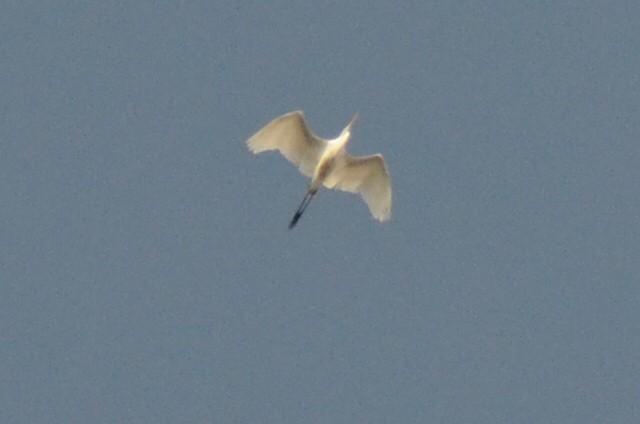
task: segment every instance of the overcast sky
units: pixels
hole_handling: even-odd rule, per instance
[[[640,415],[640,5],[637,1],[502,2],[278,1],[62,1],[5,1],[0,14],[0,423],[639,423]],[[320,191],[295,229],[286,229],[309,181],[277,153],[250,154],[244,141],[277,115],[303,109],[314,133],[334,138],[357,111],[361,113],[348,148],[354,154],[383,153],[393,180],[393,217],[385,225],[374,221],[362,199],[344,192]]]

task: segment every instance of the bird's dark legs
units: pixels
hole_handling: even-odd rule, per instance
[[[295,226],[305,210],[313,197],[315,195],[316,191],[308,191],[302,201],[298,209],[291,220],[289,224],[289,229],[291,229]]]

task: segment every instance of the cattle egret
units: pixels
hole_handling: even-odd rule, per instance
[[[355,157],[348,154],[345,147],[351,136],[351,128],[358,116],[357,113],[336,139],[325,140],[314,135],[308,127],[302,111],[294,111],[276,118],[252,136],[247,142],[248,148],[255,154],[270,150],[279,150],[284,157],[299,167],[301,173],[312,179],[304,198],[289,224],[290,229],[294,227],[317,191],[323,185],[328,188],[336,188],[347,192],[358,193],[362,196],[374,218],[382,222],[390,219],[392,196],[390,179],[383,156],[379,154],[360,157]]]

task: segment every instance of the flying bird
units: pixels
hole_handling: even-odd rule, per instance
[[[390,219],[392,196],[390,177],[383,156],[379,154],[357,157],[348,154],[345,147],[351,136],[351,129],[358,116],[354,116],[337,138],[325,140],[312,133],[307,124],[302,111],[294,111],[276,118],[247,140],[248,149],[255,154],[271,150],[279,150],[283,156],[298,167],[301,173],[311,178],[311,182],[299,207],[289,223],[289,230],[295,226],[319,188],[323,186],[360,194],[368,206],[373,217],[382,222]]]

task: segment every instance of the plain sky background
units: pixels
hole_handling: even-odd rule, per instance
[[[640,4],[637,0],[537,2],[469,1],[308,1],[4,1],[0,15],[0,423],[640,423]],[[304,110],[311,127],[319,136],[335,137],[356,111],[360,113],[349,148],[352,154],[384,153],[394,183],[393,220],[382,225],[373,220],[361,198],[342,192],[320,191],[293,232],[286,227],[309,182],[277,153],[249,154],[244,141],[274,117],[295,109]]]

